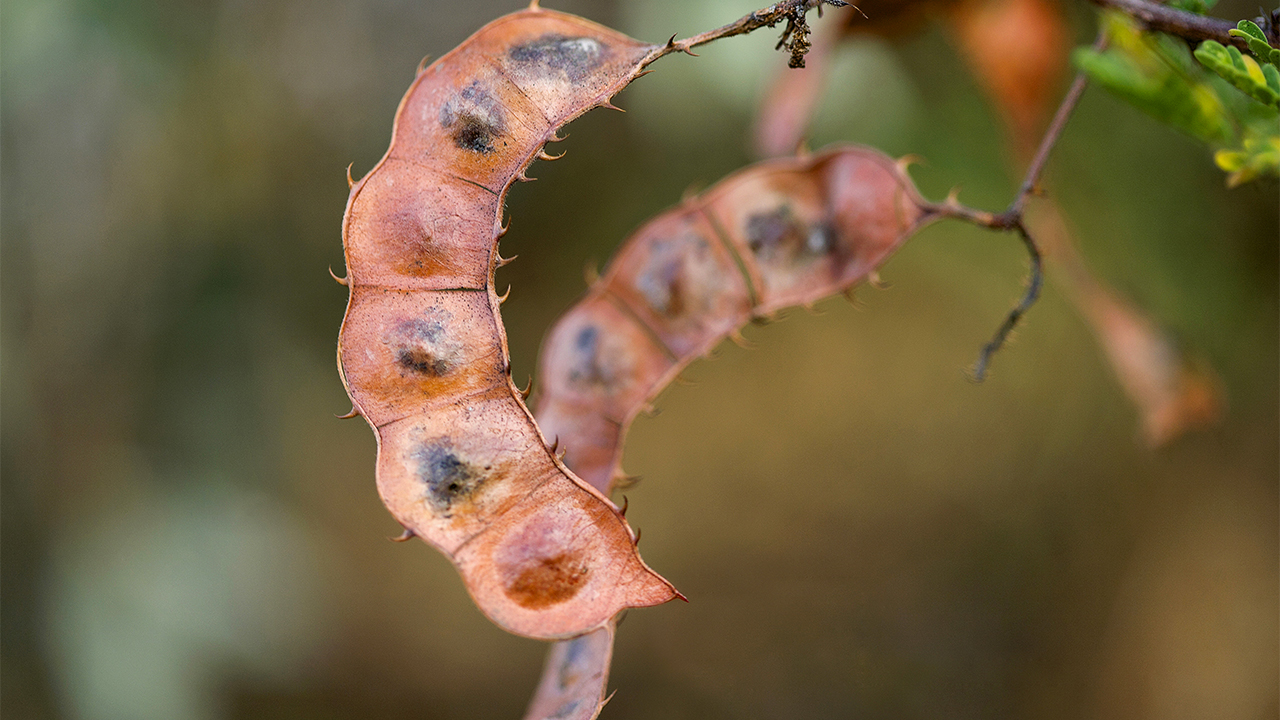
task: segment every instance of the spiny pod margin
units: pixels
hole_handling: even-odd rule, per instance
[[[622,609],[663,603],[679,596],[672,586],[646,566],[635,549],[635,536],[612,501],[573,475],[549,447],[511,379],[508,350],[494,282],[505,193],[563,125],[591,108],[604,105],[664,51],[583,19],[535,7],[497,19],[418,74],[397,111],[390,148],[376,167],[351,187],[343,228],[349,300],[338,343],[338,367],[355,409],[373,428],[378,445],[377,486],[384,503],[405,528],[442,552],[455,564],[478,607],[499,626],[520,635],[549,640],[578,635],[602,627]]]

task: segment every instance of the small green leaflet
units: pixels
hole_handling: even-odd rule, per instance
[[[1229,34],[1235,37],[1240,37],[1245,39],[1251,52],[1258,56],[1263,62],[1269,63],[1273,66],[1280,66],[1280,50],[1271,46],[1267,41],[1264,33],[1256,24],[1249,20],[1240,20],[1236,29],[1229,30]]]
[[[1118,15],[1107,14],[1106,30],[1113,47],[1103,52],[1079,47],[1073,54],[1073,62],[1093,80],[1153,117],[1209,144],[1225,144],[1230,142],[1234,134],[1227,110],[1214,89],[1205,82],[1204,73],[1190,57],[1183,45],[1166,36],[1141,32],[1131,21]]]
[[[1244,55],[1236,48],[1224,46],[1212,40],[1205,40],[1194,52],[1195,57],[1205,66],[1246,94],[1265,105],[1280,109],[1280,72],[1275,65],[1269,64],[1261,65],[1252,58]]]
[[[1226,174],[1230,188],[1263,176],[1280,176],[1280,70],[1269,61],[1262,63],[1234,48],[1207,40],[1196,49],[1193,60],[1184,43],[1161,33],[1143,32],[1133,21],[1119,14],[1106,13],[1104,21],[1111,48],[1103,52],[1081,47],[1072,55],[1076,65],[1094,81],[1160,121],[1204,141],[1215,149],[1214,161]],[[1257,26],[1245,20],[1233,31],[1255,46],[1263,34]],[[1266,43],[1267,54],[1258,57],[1275,57]]]

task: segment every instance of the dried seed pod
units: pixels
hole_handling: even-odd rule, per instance
[[[607,699],[605,693],[617,623],[611,622],[604,627],[585,635],[555,643],[549,652],[541,679],[525,715],[525,720],[591,720],[596,718]]]
[[[905,239],[934,218],[898,163],[871,149],[844,145],[810,157],[765,161],[733,174],[710,189],[647,222],[623,244],[603,276],[548,334],[540,358],[541,389],[536,414],[542,429],[567,444],[566,463],[576,473],[607,495],[622,476],[619,464],[625,434],[634,417],[689,364],[755,318],[845,292],[873,274]],[[603,707],[616,623],[552,647],[525,720],[593,720]]]
[[[447,555],[457,567],[479,608],[510,632],[537,638],[565,638],[600,628],[624,608],[664,603],[679,594],[639,559],[630,528],[610,500],[572,475],[547,445],[509,376],[508,352],[493,281],[505,191],[566,122],[607,101],[665,51],[579,18],[534,7],[496,20],[419,73],[398,108],[390,150],[371,172],[352,186],[343,224],[350,298],[338,345],[338,367],[356,411],[370,422],[378,441],[377,485],[383,500],[400,524]]]
[[[617,475],[623,439],[632,420],[682,369],[753,319],[838,294],[869,277],[908,236],[935,217],[895,161],[868,148],[844,145],[813,156],[766,161],[739,172],[645,224],[624,244],[600,281],[550,331],[542,349],[537,417],[544,432],[567,443],[566,463],[579,476],[607,495]]]

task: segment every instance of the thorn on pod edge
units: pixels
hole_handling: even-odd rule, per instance
[[[594,286],[600,280],[600,275],[597,263],[595,259],[589,259],[584,265],[584,279],[588,287]]]
[[[425,70],[430,60],[431,56],[429,54],[424,56],[420,62],[417,67],[416,74],[419,75]]]
[[[524,170],[522,170],[516,175],[515,179],[520,182],[531,182],[536,180],[536,178],[531,178],[526,175]]]
[[[349,286],[349,278],[337,276],[332,269],[331,265],[328,269],[329,273],[334,280],[339,284],[343,286]]]
[[[627,112],[619,107],[613,104],[608,100],[604,100],[596,106],[599,107],[614,110],[621,112]]]
[[[500,305],[505,303],[509,296],[511,291],[511,287],[509,285],[504,294],[498,297],[498,302]]]
[[[353,407],[348,413],[341,415],[334,415],[338,419],[351,419],[360,416],[359,411]]]
[[[547,161],[554,161],[560,159],[564,156],[567,151],[563,152],[558,155],[550,155],[544,149],[539,151],[538,158]]]
[[[558,435],[553,439],[553,441],[549,448],[554,455],[558,449],[559,445],[559,440]]]
[[[915,154],[907,154],[895,161],[897,168],[902,175],[906,176],[911,165],[918,164],[925,165],[923,157]]]
[[[611,487],[618,489],[623,489],[633,487],[641,481],[642,477],[638,475],[629,475],[619,470],[611,479]]]
[[[519,392],[523,400],[527,400],[531,392],[532,386],[532,377],[529,375],[526,385],[523,389],[517,387],[517,392]]]
[[[879,274],[878,271],[873,271],[868,274],[868,283],[874,288],[880,290],[885,290],[889,288],[890,284],[884,281]]]
[[[514,255],[508,258],[504,258],[499,255],[496,261],[497,267],[504,267],[512,262],[517,259],[518,255]]]
[[[747,340],[737,329],[731,332],[729,336],[732,341],[740,347],[747,349],[755,348],[755,344]]]
[[[416,533],[411,529],[405,528],[400,536],[388,538],[388,539],[394,542],[405,542],[416,536]]]
[[[629,506],[629,501],[627,496],[623,495],[623,503],[618,512],[621,516],[625,518],[626,513]]]
[[[351,171],[354,163],[350,163],[347,167],[346,171],[346,175],[348,183],[349,189],[354,186],[354,181],[352,177]]]

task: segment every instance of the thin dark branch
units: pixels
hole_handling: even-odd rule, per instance
[[[1008,314],[992,338],[982,349],[973,369],[973,379],[977,382],[983,382],[992,355],[1004,345],[1013,329],[1038,298],[1043,284],[1043,258],[1038,246],[1020,221],[1015,228],[1021,237],[1030,257],[1031,265],[1027,288],[1019,302]]]
[[[1247,44],[1242,38],[1231,36],[1228,31],[1235,29],[1236,24],[1229,21],[1200,15],[1147,0],[1092,0],[1103,7],[1116,9],[1136,19],[1149,29],[1163,32],[1193,41],[1214,40],[1225,45],[1234,45],[1241,49],[1247,49]],[[1274,25],[1269,18],[1260,17],[1253,20],[1266,33],[1269,45],[1280,48],[1280,38]]]
[[[960,204],[954,192],[944,202],[927,204],[925,208],[927,212],[964,221],[993,230],[1017,231],[1029,255],[1031,268],[1026,290],[1017,304],[1008,314],[990,341],[983,347],[973,368],[972,378],[979,383],[984,379],[992,357],[1004,344],[1014,328],[1039,297],[1043,283],[1043,258],[1040,249],[1026,229],[1024,222],[1024,210],[1026,202],[1036,191],[1040,177],[1049,157],[1087,85],[1087,75],[1078,73],[1051,121],[1026,172],[1018,191],[1011,203],[1003,212],[995,213],[976,209]],[[1100,33],[1093,46],[1099,52],[1107,46],[1105,33]]]
[[[1087,85],[1088,77],[1081,71],[1075,77],[1047,129],[1027,170],[1017,195],[1004,214],[1012,219],[1020,220],[1027,198],[1035,191],[1048,158],[1074,110]],[[1106,48],[1107,40],[1104,33],[1100,32],[1093,45],[1094,50],[1100,52]]]

